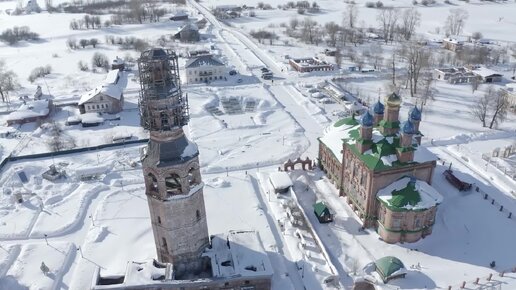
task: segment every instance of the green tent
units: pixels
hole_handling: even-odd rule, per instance
[[[375,261],[376,270],[381,277],[386,282],[391,279],[399,277],[405,277],[406,271],[404,265],[398,258],[391,256],[387,256],[382,258]]]

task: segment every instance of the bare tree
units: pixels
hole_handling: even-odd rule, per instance
[[[494,98],[491,104],[492,118],[489,127],[490,129],[502,122],[506,119],[509,106],[509,97],[507,91],[500,89],[494,94]]]
[[[305,42],[309,42],[310,44],[314,44],[316,30],[317,22],[308,17],[307,17],[303,20],[302,25],[302,37]]]
[[[377,43],[373,43],[370,47],[370,56],[373,62],[374,69],[378,70],[381,69],[381,65],[383,60],[383,51],[382,46]]]
[[[472,89],[472,93],[473,93],[478,89],[480,82],[480,80],[476,77],[472,79],[470,84],[471,84]]]
[[[356,27],[356,23],[358,16],[358,9],[356,5],[352,3],[347,5],[347,9],[344,11],[343,20],[343,27],[349,28],[352,29]]]
[[[482,97],[472,106],[471,110],[471,114],[482,122],[482,127],[486,127],[486,122],[488,111],[490,106],[490,102],[493,97],[495,93],[493,88],[494,87],[490,86],[483,97]]]
[[[380,29],[382,32],[385,43],[386,43],[393,40],[394,32],[398,18],[398,13],[397,9],[391,8],[386,8],[380,10],[377,16],[377,20],[380,26]]]
[[[420,79],[421,72],[429,68],[430,63],[431,59],[431,52],[423,46],[416,42],[412,42],[407,45],[403,47],[402,51],[403,55],[406,59],[407,63],[407,74],[411,97],[415,97],[417,96],[419,77]]]
[[[405,10],[403,14],[401,24],[400,31],[402,35],[405,40],[410,40],[415,31],[416,28],[420,25],[421,15],[415,8],[411,8],[406,10]]]
[[[293,18],[291,18],[289,24],[291,29],[295,30],[299,25],[299,20],[295,17]]]
[[[104,54],[97,52],[93,54],[92,61],[92,67],[94,67],[103,68],[107,70],[109,67],[109,61],[108,57]]]
[[[338,34],[340,30],[340,26],[334,22],[332,21],[325,24],[325,30],[328,37],[328,45],[332,47],[335,47],[337,44],[337,40]]]
[[[448,35],[457,35],[461,34],[469,15],[467,11],[463,9],[458,8],[456,9],[452,9],[446,20],[445,26],[445,30]]]
[[[2,100],[2,102],[7,103],[5,102],[9,103],[9,92],[14,90],[18,88],[19,84],[17,79],[17,75],[12,71],[6,69],[5,61],[1,60],[0,61],[0,96]]]

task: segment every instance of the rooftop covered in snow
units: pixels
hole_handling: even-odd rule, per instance
[[[213,277],[227,277],[237,275],[245,277],[256,276],[272,276],[273,273],[272,266],[258,234],[256,231],[231,231],[226,235],[215,235],[211,241],[211,248],[206,250],[204,255],[211,258]]]
[[[378,191],[377,198],[390,209],[396,211],[405,211],[412,210],[416,211],[431,208],[439,204],[443,201],[443,197],[430,185],[424,181],[418,180],[411,177],[404,177]]]
[[[354,145],[359,138],[359,118],[350,117],[339,120],[325,129],[324,134],[319,140],[328,147],[339,161],[342,162],[343,156],[342,150],[344,142],[351,146],[352,151],[360,157],[370,169],[376,170],[380,170],[397,166],[403,166],[398,161],[395,148],[399,147],[400,138],[398,135],[394,136],[385,136],[378,130],[374,128],[372,133],[372,148],[361,155]],[[414,151],[414,162],[421,163],[437,160],[435,155],[430,152],[423,146],[419,146],[414,137],[412,147]],[[418,133],[413,136],[416,137]]]

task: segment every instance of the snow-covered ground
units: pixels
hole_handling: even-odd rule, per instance
[[[243,17],[231,21],[232,27],[225,26],[207,13],[206,9],[191,1],[185,9],[194,16],[199,8],[212,23],[202,32],[204,40],[198,44],[167,44],[181,52],[189,49],[214,47],[228,65],[240,73],[209,85],[183,85],[189,99],[191,120],[185,131],[199,146],[209,229],[210,234],[249,229],[258,231],[274,268],[273,289],[329,289],[323,280],[337,274],[342,287],[349,289],[354,278],[366,274],[361,270],[375,259],[388,255],[398,256],[409,269],[408,277],[379,287],[389,289],[457,288],[464,280],[472,290],[477,276],[485,286],[488,274],[504,285],[501,289],[516,289],[515,276],[499,277],[497,273],[515,268],[516,259],[511,242],[516,239],[516,218],[506,218],[509,212],[516,213],[515,181],[508,175],[483,160],[481,155],[516,142],[516,119],[513,114],[496,130],[483,129],[468,111],[476,98],[482,96],[487,87],[482,85],[473,95],[470,86],[436,83],[436,97],[424,108],[421,129],[424,135],[423,143],[447,164],[437,166],[433,185],[444,197],[432,235],[414,244],[388,245],[380,241],[375,231],[358,232],[360,222],[343,201],[336,196],[334,187],[317,171],[306,173],[294,172],[292,176],[295,184],[292,199],[304,212],[308,221],[301,227],[290,226],[281,198],[268,195],[266,176],[289,158],[317,158],[318,138],[325,128],[338,118],[331,112],[343,110],[342,104],[323,104],[307,96],[301,84],[316,84],[336,75],[332,73],[302,74],[288,70],[283,56],[313,55],[324,48],[297,44],[293,46],[259,44],[245,34],[253,29],[278,25],[297,15],[295,10],[257,11],[257,18]],[[0,172],[0,289],[88,289],[95,267],[99,267],[102,274],[123,274],[128,260],[144,261],[156,256],[139,160],[139,144],[56,157],[10,162]],[[22,88],[16,95],[32,95],[37,85],[42,85],[44,95],[52,94],[54,102],[73,103],[105,78],[105,72],[81,72],[77,66],[79,59],[89,63],[93,53],[99,51],[112,58],[129,54],[136,59],[138,53],[103,44],[105,35],[140,37],[155,45],[159,36],[172,34],[179,24],[164,20],[157,23],[75,31],[69,29],[69,20],[84,16],[60,13],[10,16],[2,11],[16,7],[14,1],[0,2],[0,22],[2,28],[25,24],[42,36],[42,41],[8,46],[0,42],[0,58],[19,75]],[[51,117],[81,147],[110,143],[117,132],[145,138],[148,134],[139,127],[137,104],[139,86],[136,71],[128,72],[124,82],[125,110],[120,114],[121,120],[107,122],[98,127],[63,126],[68,116],[80,114],[75,106],[64,106]],[[515,42],[513,16],[516,4],[470,1],[453,3],[469,11],[470,17],[465,27],[466,32],[480,31],[488,38]],[[16,127],[17,138],[0,138],[2,159],[13,151],[17,155],[48,151],[49,128],[32,123]],[[381,72],[368,75],[347,73],[345,87],[352,93],[359,90],[363,100],[376,101],[379,89],[384,94],[386,80]],[[417,7],[422,14],[420,32],[435,31],[443,22],[451,6],[440,3],[434,7]],[[340,24],[346,5],[340,0],[320,0],[322,12],[312,16],[320,22],[334,21]],[[480,192],[458,193],[441,175],[450,163],[457,175],[490,195],[486,201]],[[336,222],[320,226],[311,211],[315,200],[325,200],[336,213]],[[82,182],[75,173],[77,169],[101,165],[110,170],[95,180]],[[66,47],[66,39],[71,38],[99,38],[99,47],[71,50]],[[376,9],[364,8],[364,1],[358,1],[359,21],[364,27],[375,26]],[[52,163],[67,171],[67,178],[52,182],[39,177]],[[53,66],[53,73],[31,84],[26,79],[34,67],[47,64]],[[242,0],[208,1],[199,2],[207,8],[222,4],[257,4]],[[259,68],[268,66],[275,74],[275,82],[262,81]],[[402,120],[415,102],[406,97],[401,110]],[[404,0],[384,4],[411,8],[412,1]],[[41,261],[48,266],[51,273],[45,277],[40,269]],[[507,167],[515,165],[513,156],[501,162]],[[29,178],[25,184],[18,175],[22,170]],[[17,107],[22,102],[13,97],[11,107]],[[488,267],[493,259],[496,263],[494,270]],[[24,201],[17,203],[18,193]],[[306,247],[299,247],[304,238]],[[180,67],[186,60],[180,57]]]

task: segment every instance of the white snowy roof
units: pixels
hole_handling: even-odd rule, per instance
[[[284,189],[289,187],[293,185],[292,181],[288,173],[284,172],[274,172],[269,175],[269,177],[270,181],[275,189]]]
[[[439,204],[443,201],[443,196],[436,191],[433,187],[424,181],[420,180],[415,180],[414,186],[414,190],[419,194],[420,200],[417,204],[413,205],[408,204],[403,207],[408,210],[416,210],[427,209]],[[399,191],[406,188],[411,180],[411,177],[403,177],[382,189],[378,191],[377,196],[379,199],[389,204],[393,197],[392,193],[395,191]]]
[[[22,105],[15,111],[10,113],[6,118],[7,121],[16,120],[21,120],[36,117],[41,117],[45,116],[49,114],[50,110],[49,106],[50,104],[48,100],[36,100],[34,101],[29,101]]]
[[[223,235],[215,235],[212,239],[212,247],[207,249],[203,255],[211,258],[213,277],[228,277],[236,275],[240,275],[244,277],[248,276],[271,276],[273,272],[271,263],[263,247],[260,237],[256,231],[230,231],[227,236]]]
[[[105,80],[104,81],[104,82],[106,85],[113,84],[113,85],[117,83],[119,78],[119,72],[121,72],[117,69],[115,70],[110,70],[107,75]],[[114,64],[116,60],[114,60],[113,62]],[[119,60],[122,61],[123,64],[123,60]]]
[[[76,169],[75,172],[76,176],[89,176],[94,175],[107,173],[106,172],[110,169],[106,166],[93,166],[91,167],[85,167]]]
[[[480,68],[473,69],[472,72],[482,77],[486,77],[494,75],[498,75],[502,76],[499,72],[489,69],[485,67],[478,67]]]
[[[358,124],[353,125],[343,124],[335,128],[335,124],[332,124],[326,128],[325,128],[323,137],[320,138],[320,141],[326,145],[332,152],[341,163],[343,157],[342,153],[343,145],[343,139],[349,139],[349,132],[359,126]]]
[[[106,85],[101,85],[81,96],[80,100],[78,104],[81,105],[87,102],[99,94],[102,94],[120,101],[122,94],[122,90],[117,85],[111,84],[104,84]]]

